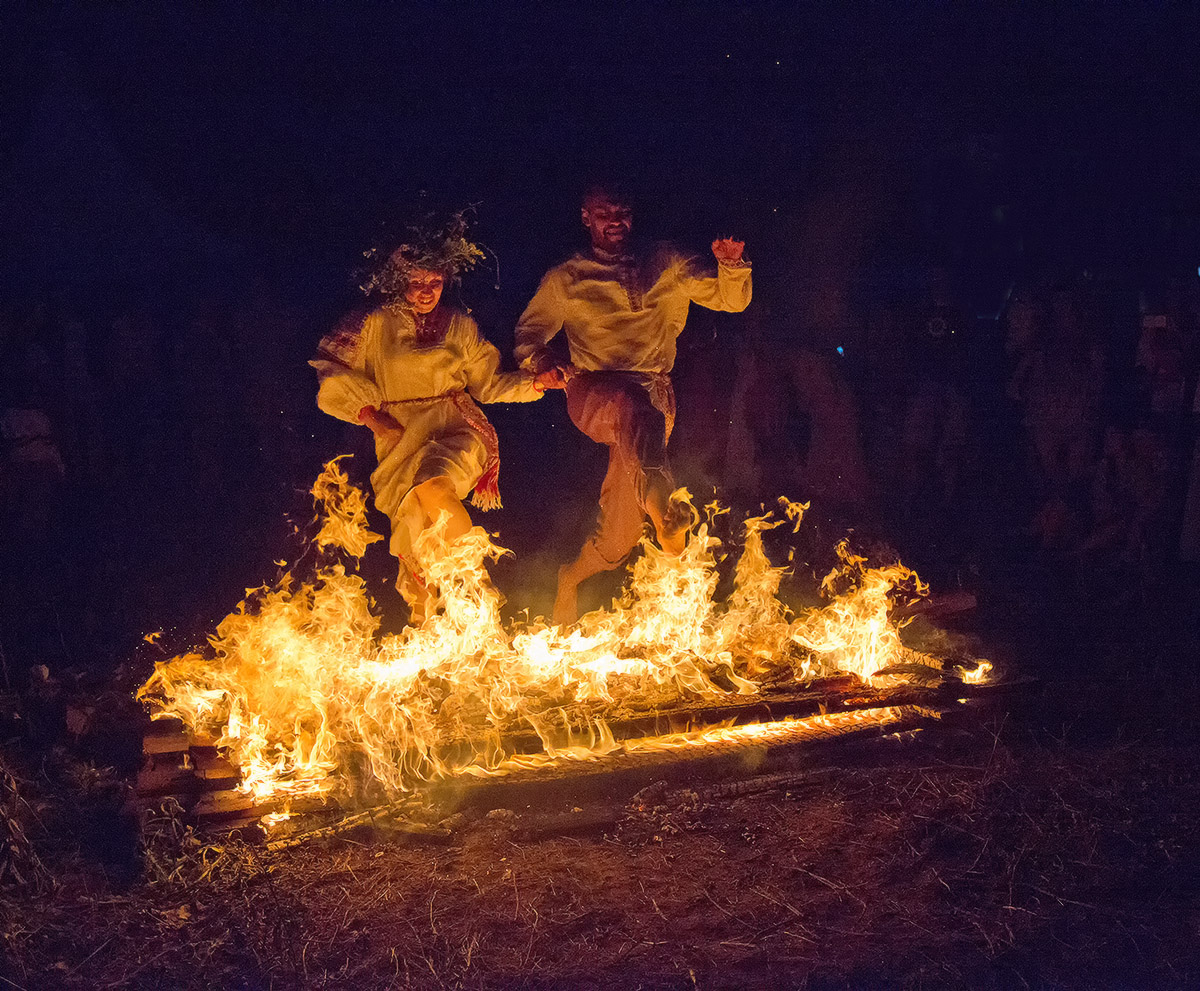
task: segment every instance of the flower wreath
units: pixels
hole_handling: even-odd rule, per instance
[[[433,216],[408,225],[401,236],[383,240],[382,244],[363,252],[369,266],[363,274],[360,287],[364,293],[382,296],[386,307],[402,307],[412,273],[415,269],[425,269],[442,273],[448,281],[457,282],[463,274],[485,256],[483,250],[466,237],[468,227],[467,210],[460,210],[440,224]]]

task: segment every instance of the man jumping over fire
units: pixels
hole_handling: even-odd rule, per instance
[[[691,301],[714,310],[740,312],[748,306],[752,292],[750,266],[743,258],[744,242],[723,238],[712,241],[717,273],[703,270],[699,260],[666,245],[634,246],[632,197],[618,183],[593,184],[583,196],[581,218],[590,238],[590,249],[549,270],[516,327],[516,357],[522,368],[553,382],[565,381],[569,414],[578,430],[609,449],[609,466],[600,492],[600,511],[595,531],[572,561],[560,567],[553,620],[566,625],[577,620],[577,588],[587,577],[618,567],[639,541],[648,514],[664,551],[677,555],[684,550],[689,517],[680,502],[671,498],[674,487],[665,450],[673,426],[675,401],[669,376]],[[565,331],[571,364],[559,364],[546,347],[560,330]]]
[[[529,402],[540,398],[545,387],[562,387],[559,376],[499,371],[500,352],[482,337],[474,320],[458,309],[440,304],[444,286],[483,255],[465,236],[466,226],[461,213],[442,226],[409,230],[406,243],[379,254],[379,261],[363,289],[382,297],[382,305],[365,316],[359,312],[322,340],[317,359],[310,362],[319,374],[318,404],[323,411],[348,422],[365,424],[374,434],[378,465],[371,478],[377,508],[389,517],[393,529],[389,547],[400,563],[397,587],[409,607],[411,622],[420,625],[434,601],[415,547],[418,535],[445,516],[444,538],[450,543],[471,529],[471,519],[461,501],[471,492],[473,504],[484,510],[499,507],[497,434],[475,402]]]

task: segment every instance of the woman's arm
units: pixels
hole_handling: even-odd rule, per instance
[[[349,423],[363,422],[358,414],[366,407],[378,408],[383,402],[383,395],[367,368],[367,353],[370,336],[374,329],[372,316],[363,316],[360,312],[347,318],[319,343],[317,357],[308,363],[318,372],[319,384],[317,400],[319,409]]]
[[[467,317],[459,317],[464,322],[461,328],[465,375],[468,390],[473,397],[483,403],[506,402],[528,402],[540,399],[546,387],[556,388],[562,386],[552,385],[552,373],[544,373],[535,377],[531,371],[503,372],[499,370],[500,354],[497,348],[481,336],[474,321]]]

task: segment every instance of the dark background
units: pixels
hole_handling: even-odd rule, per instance
[[[46,518],[5,541],[5,650],[10,667],[107,665],[130,656],[142,633],[165,626],[176,641],[197,641],[247,585],[271,578],[274,558],[292,558],[311,512],[305,492],[324,460],[363,441],[317,411],[307,358],[320,334],[357,299],[351,274],[378,221],[410,211],[422,190],[447,207],[477,204],[477,237],[492,254],[460,291],[490,338],[508,355],[514,322],[545,269],[579,245],[578,189],[593,170],[630,172],[642,190],[638,228],[703,249],[717,233],[745,238],[754,265],[758,331],[827,354],[842,345],[844,373],[862,404],[871,399],[869,312],[921,299],[931,265],[949,270],[975,342],[971,368],[977,397],[996,397],[1003,374],[999,325],[1013,287],[1029,280],[1075,279],[1106,287],[1130,334],[1141,296],[1196,276],[1200,257],[1200,105],[1193,45],[1200,23],[1196,8],[1149,4],[1058,5],[1042,12],[947,4],[857,6],[705,3],[685,5],[132,5],[6,4],[0,15],[0,265],[7,321],[10,398],[36,375],[65,460],[65,483],[24,491]],[[497,576],[517,608],[547,609],[553,569],[590,522],[601,463],[567,423],[558,395],[536,406],[494,410],[503,445],[506,510],[486,520],[526,562]],[[692,314],[680,366],[731,369],[746,332],[741,319]],[[983,418],[984,436],[1010,437],[1014,420],[996,399]],[[909,552],[905,537],[878,511],[869,514],[878,534]],[[990,460],[993,480],[1009,474],[1002,440]],[[991,508],[993,541],[1007,524],[1008,503]]]

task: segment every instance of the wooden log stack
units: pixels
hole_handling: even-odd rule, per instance
[[[143,763],[136,780],[136,803],[140,809],[156,808],[173,798],[190,816],[200,822],[236,822],[256,818],[274,810],[255,802],[254,798],[237,790],[241,778],[239,770],[220,753],[214,740],[196,734],[174,717],[150,720],[143,736]]]
[[[760,696],[680,699],[672,706],[642,711],[627,709],[612,714],[598,704],[578,704],[547,711],[543,720],[553,736],[555,729],[585,724],[602,716],[617,742],[697,730],[717,724],[736,725],[830,715],[830,725],[798,730],[794,740],[779,740],[765,747],[778,754],[800,745],[906,733],[913,727],[939,723],[947,728],[974,724],[1008,694],[997,686],[967,686],[943,671],[933,658],[906,650],[904,667],[929,672],[929,677],[884,688],[873,687],[849,676],[835,676],[800,685],[785,683],[766,687]],[[214,740],[200,736],[175,717],[148,720],[143,739],[143,765],[137,778],[136,799],[140,809],[153,809],[173,798],[197,825],[232,826],[281,810],[280,801],[258,801],[239,790],[240,771],[219,751]],[[570,762],[491,780],[438,783],[437,791],[510,791],[519,784],[535,787],[561,775],[585,778],[636,776],[654,766],[696,762],[697,772],[708,760],[718,772],[725,752],[752,748],[753,744],[711,744],[684,753],[621,753],[592,762]],[[500,744],[511,754],[543,753],[543,740],[523,719],[517,717],[499,728]],[[903,710],[904,719],[890,720],[887,727],[856,723],[853,714],[883,707]],[[482,748],[480,739],[446,740],[447,757],[457,749],[465,756]],[[325,799],[298,799],[288,804],[293,812],[330,809]]]

